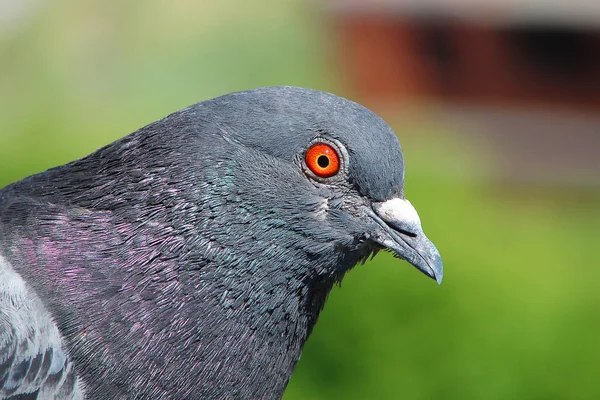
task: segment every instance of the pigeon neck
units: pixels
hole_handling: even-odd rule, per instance
[[[127,243],[128,232],[119,233],[100,241],[89,230],[106,222],[86,220],[86,214],[75,220],[55,219],[58,229],[49,229],[53,236],[45,236],[30,240],[23,236],[15,239],[12,256],[18,265],[31,265],[27,257],[34,257],[36,268],[20,270],[38,284],[36,290],[44,296],[70,348],[75,367],[94,363],[95,369],[81,369],[78,373],[90,394],[109,393],[130,398],[144,398],[143,393],[154,393],[158,399],[176,394],[175,398],[222,398],[224,393],[233,394],[231,398],[280,398],[335,280],[332,276],[306,275],[292,273],[315,267],[319,260],[287,254],[287,263],[272,263],[273,258],[265,257],[259,262],[224,252],[207,253],[185,248],[174,235],[160,239],[147,227],[138,229],[136,243]],[[147,369],[160,371],[160,379],[147,380]],[[62,236],[77,236],[79,241],[62,241]],[[230,257],[228,267],[223,269],[221,257]],[[152,351],[139,352],[137,346],[144,346]],[[106,378],[100,381],[94,377],[99,374]],[[169,252],[179,248],[178,254]]]

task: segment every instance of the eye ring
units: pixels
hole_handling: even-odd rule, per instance
[[[308,148],[305,154],[305,163],[309,170],[319,178],[329,178],[336,175],[340,169],[340,155],[335,147],[325,142],[316,142]]]

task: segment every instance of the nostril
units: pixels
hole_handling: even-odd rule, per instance
[[[396,198],[380,203],[376,203],[372,204],[373,211],[390,229],[406,237],[415,238],[422,234],[422,230],[420,220],[416,211],[412,205],[408,200]]]

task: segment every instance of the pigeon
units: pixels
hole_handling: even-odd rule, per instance
[[[331,289],[348,271],[381,250],[390,251],[440,283],[444,271],[439,252],[423,232],[419,216],[404,194],[404,161],[397,135],[380,117],[355,102],[321,91],[280,85],[233,93],[202,102],[174,113],[100,149],[86,157],[15,182],[0,190],[0,397],[6,399],[280,399]]]

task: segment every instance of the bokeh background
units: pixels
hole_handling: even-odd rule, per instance
[[[598,75],[600,12],[595,1],[507,1],[503,2],[427,1],[309,1],[305,0],[201,1],[0,0],[0,187],[28,175],[73,160],[189,104],[233,91],[268,85],[297,85],[335,92],[371,106],[394,127],[403,145],[407,167],[406,193],[421,214],[426,233],[437,244],[445,263],[445,282],[439,287],[407,264],[384,254],[348,273],[341,288],[334,288],[288,388],[284,399],[600,399],[600,261],[600,119]]]

